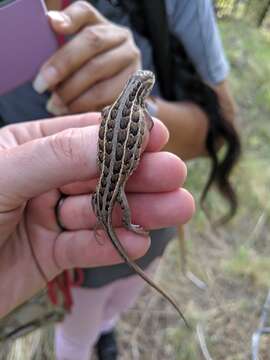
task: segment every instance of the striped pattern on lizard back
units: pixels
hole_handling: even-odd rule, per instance
[[[128,203],[124,189],[127,181],[133,171],[137,168],[143,147],[152,128],[153,122],[146,109],[145,100],[149,96],[155,81],[153,72],[139,70],[129,79],[126,85],[116,101],[112,105],[105,108],[102,112],[102,119],[100,127],[98,145],[98,164],[101,174],[97,186],[96,191],[92,196],[92,206],[98,220],[98,225],[102,226],[117,251],[130,267],[150,285],[166,298],[174,307],[187,324],[187,323],[181,311],[174,300],[150,279],[140,267],[129,257],[117,236],[112,223],[112,212],[117,201],[120,205],[122,210],[122,220],[123,226],[132,231],[141,234],[148,234],[142,227],[131,223],[131,215]]]
[[[102,114],[102,119],[98,145],[98,165],[101,173],[96,193],[96,208],[99,213],[99,218],[101,217],[106,223],[116,201],[122,205],[122,198],[126,181],[138,165],[145,131],[145,126],[144,115],[139,105],[138,98],[142,90],[142,85],[138,82],[131,92],[121,94],[120,98],[110,107],[105,108]]]

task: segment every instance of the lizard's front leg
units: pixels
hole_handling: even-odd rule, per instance
[[[118,202],[121,208],[122,212],[122,223],[125,228],[135,233],[142,235],[148,235],[148,231],[144,230],[140,225],[136,225],[131,223],[131,214],[129,206],[126,195],[123,188],[120,188],[117,198],[117,202]]]

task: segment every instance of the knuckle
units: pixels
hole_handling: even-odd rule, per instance
[[[133,57],[134,58],[140,60],[141,58],[141,54],[140,50],[136,44],[134,43],[133,42],[132,50],[131,50]]]
[[[92,49],[98,50],[102,47],[103,41],[102,37],[99,30],[98,26],[88,26],[83,30],[85,39],[87,43],[91,48]]]
[[[62,51],[61,58],[60,56],[54,59],[53,60],[51,64],[55,70],[56,71],[56,75],[55,79],[57,78],[58,82],[59,81],[63,80],[68,72],[72,67],[72,57],[67,50],[63,49]]]
[[[7,139],[7,141],[2,141],[0,145],[0,150],[6,150],[10,147],[12,146],[16,146],[18,143],[19,139],[28,137],[28,133],[30,132],[29,127],[25,127],[23,130],[19,128],[18,124],[10,124],[8,125],[3,126],[5,127],[0,128],[1,135],[3,139]]]
[[[133,35],[132,31],[128,28],[124,26],[118,25],[111,23],[106,29],[109,35],[113,33],[118,36],[118,40],[121,42],[126,42],[130,40],[134,41],[133,40]]]
[[[8,124],[10,125],[6,125],[0,129],[1,133],[1,135],[7,133],[11,133],[15,130],[16,132],[16,128],[17,126],[13,124]]]
[[[127,38],[132,38],[133,40],[133,35],[131,30],[130,29],[126,27],[122,27],[122,30],[124,34],[126,37]]]
[[[90,14],[94,13],[93,12],[93,9],[89,3],[85,1],[81,0],[77,0],[79,1],[76,1],[75,5],[79,11],[86,12]]]
[[[79,144],[82,143],[80,138],[82,138],[82,134],[79,129],[70,128],[61,132],[50,137],[50,145],[53,152],[59,161],[64,162],[68,159],[69,160],[77,162],[82,162],[82,157]]]

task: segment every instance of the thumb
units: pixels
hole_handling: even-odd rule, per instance
[[[1,211],[9,211],[19,206],[27,200],[46,192],[72,182],[95,178],[97,175],[97,167],[96,163],[97,151],[98,126],[88,126],[90,127],[68,129],[53,135],[31,141],[11,149],[3,150],[0,159],[0,169],[4,169],[0,178],[0,185],[1,193],[5,195],[1,205]]]

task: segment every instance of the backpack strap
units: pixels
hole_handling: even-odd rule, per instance
[[[120,6],[129,16],[132,28],[149,40],[152,46],[153,56],[153,61],[155,66],[157,78],[162,96],[168,100],[177,100],[174,92],[173,61],[173,54],[171,50],[171,34],[170,34],[166,8],[165,0],[157,0],[153,1],[145,0],[118,0],[117,4],[113,4],[113,0],[109,0],[113,5]]]
[[[173,77],[171,43],[167,14],[164,0],[147,1],[143,0],[138,0],[141,5],[142,14],[144,19],[146,34],[152,45],[154,62],[161,92],[164,98],[168,100],[174,100],[173,87]]]

